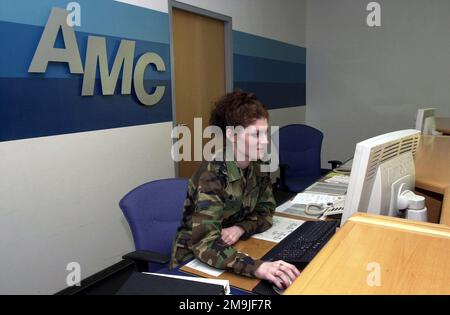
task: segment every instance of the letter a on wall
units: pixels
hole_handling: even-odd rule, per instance
[[[30,66],[27,72],[38,73],[45,73],[47,68],[48,62],[64,62],[68,63],[71,74],[83,74],[83,69],[74,30],[67,23],[68,12],[66,10],[59,8],[52,8],[52,10],[37,48],[34,55]],[[65,46],[65,48],[54,48],[54,45],[60,28],[61,28]]]

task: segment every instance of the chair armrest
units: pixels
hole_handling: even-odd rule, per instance
[[[287,169],[289,169],[289,165],[287,164],[279,164],[280,174],[280,178],[284,179],[286,172]]]
[[[289,169],[289,165],[285,164],[279,164],[280,174],[279,181],[277,181],[276,186],[277,186],[279,190],[281,190],[285,191],[287,188],[285,184],[286,172],[287,169]]]
[[[327,162],[331,164],[331,168],[332,170],[343,164],[343,162],[338,160],[331,160]]]
[[[140,251],[135,251],[127,254],[122,257],[123,259],[127,259],[132,260],[136,262],[155,263],[161,264],[165,264],[169,262],[170,258],[165,255],[153,251],[149,251],[139,250]]]

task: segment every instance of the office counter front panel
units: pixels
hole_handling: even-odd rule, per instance
[[[429,212],[429,222],[445,224],[450,226],[450,136],[436,136],[422,135],[417,152],[415,165],[416,169],[416,191],[425,196],[427,205]]]

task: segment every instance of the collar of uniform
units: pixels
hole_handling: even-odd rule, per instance
[[[236,161],[232,160],[234,161],[226,161],[227,170],[228,176],[228,180],[231,182],[241,179],[242,176],[243,178],[243,171],[239,166]],[[248,167],[249,177],[251,177],[252,176],[253,172],[257,172],[257,168],[255,168],[255,162],[250,162],[249,166]]]
[[[228,176],[228,180],[231,182],[238,180],[242,177],[242,172],[237,163],[235,162],[237,161],[226,161],[227,170]]]

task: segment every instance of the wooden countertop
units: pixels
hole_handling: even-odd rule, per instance
[[[450,294],[450,227],[437,224],[410,221],[396,218],[357,213],[349,219],[345,225],[339,230],[296,280],[284,293],[289,295],[302,294]],[[379,275],[379,283],[375,280],[377,275]]]
[[[244,290],[251,291],[258,285],[261,280],[256,278],[251,278],[243,276],[238,275],[231,272],[226,271],[217,277],[212,276],[198,271],[188,267],[184,266],[179,269],[182,271],[195,275],[208,278],[229,280],[230,285]],[[233,246],[240,251],[244,252],[256,259],[259,259],[276,246],[276,243],[258,239],[251,238],[244,241],[241,240]]]

